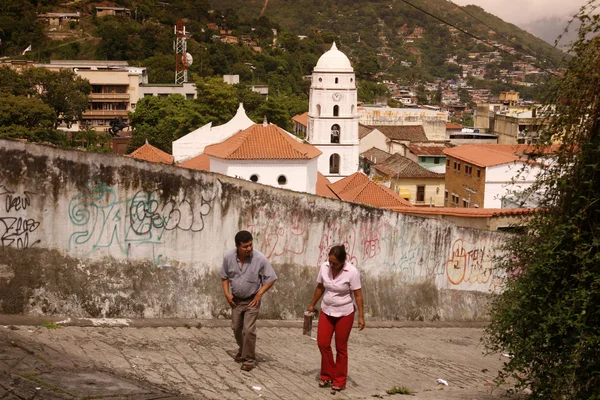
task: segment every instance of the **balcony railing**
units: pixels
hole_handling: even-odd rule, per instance
[[[124,100],[129,101],[130,97],[131,96],[127,93],[91,93],[90,95],[90,99],[93,100]]]
[[[120,116],[125,117],[129,114],[127,110],[86,110],[83,114],[84,117],[99,116],[112,117],[116,117]]]

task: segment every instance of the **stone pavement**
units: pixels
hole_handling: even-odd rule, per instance
[[[227,321],[168,321],[170,326],[161,326],[166,321],[90,320],[86,323],[70,320],[61,322],[66,326],[55,329],[56,325],[41,323],[56,320],[50,318],[29,320],[0,316],[0,399],[68,399],[81,398],[138,400],[169,399],[339,399],[405,398],[401,395],[387,395],[386,390],[401,384],[415,392],[413,399],[464,399],[492,400],[501,399],[504,391],[497,389],[490,393],[492,380],[503,362],[502,356],[484,356],[479,342],[483,329],[475,324],[421,323],[372,323],[363,331],[354,330],[350,336],[349,353],[350,360],[348,385],[345,391],[335,394],[317,387],[320,358],[313,329],[313,337],[303,336],[301,321],[259,321],[257,353],[259,364],[252,372],[242,371],[232,358],[236,349],[232,332]],[[436,382],[439,377],[450,384],[442,387]]]

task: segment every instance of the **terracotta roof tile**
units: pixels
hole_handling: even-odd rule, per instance
[[[446,122],[446,129],[449,130],[458,130],[463,128],[463,126],[452,122]]]
[[[306,113],[295,115],[297,116],[292,117],[292,121],[294,121],[306,127],[308,126],[308,112],[304,112]]]
[[[487,208],[463,208],[441,207],[414,207],[410,209],[401,207],[393,209],[396,211],[418,215],[442,215],[477,218],[502,217],[517,216],[532,214],[539,211],[539,209],[525,208],[503,208],[499,209]]]
[[[489,146],[508,146],[506,145],[484,145],[468,144],[446,149],[443,152],[447,155],[481,167],[488,167],[517,162],[527,162],[527,160],[514,154],[516,153],[507,152],[505,147],[495,148]]]
[[[210,157],[204,153],[186,160],[182,162],[177,164],[179,166],[185,168],[198,170],[209,171],[210,173]]]
[[[363,174],[358,172],[332,184],[328,187],[341,199],[346,201],[360,203],[380,208],[393,208],[412,207],[412,204],[399,196],[388,188],[378,185]]]
[[[445,145],[433,146],[428,146],[410,145],[406,145],[410,151],[414,154],[418,156],[445,156],[444,151],[446,147]]]
[[[168,164],[173,164],[174,160],[173,156],[153,146],[146,142],[145,144],[132,152],[129,156],[136,159],[141,160],[152,162],[158,162]]]
[[[385,161],[387,158],[391,157],[392,154],[374,147],[373,147],[359,155],[372,164],[374,164],[379,163]]]
[[[370,127],[359,123],[359,139],[362,139],[374,130],[375,129]]]
[[[322,153],[317,148],[309,144],[302,143],[293,138],[282,129],[273,124],[255,124],[248,128],[239,132],[222,142],[217,144],[210,145],[205,148],[205,154],[217,158],[234,160],[279,159],[312,159],[319,156]]]
[[[445,174],[435,173],[421,166],[417,163],[396,153],[384,161],[373,166],[374,169],[383,174],[393,178],[444,178]]]
[[[422,125],[405,125],[399,126],[379,125],[375,126],[371,125],[370,128],[379,130],[381,132],[387,137],[392,140],[398,140],[414,142],[425,142],[429,140],[425,134],[424,129]]]
[[[316,194],[320,196],[328,197],[336,199],[339,199],[335,194],[329,187],[331,183],[324,175],[319,172],[318,171],[317,176]]]

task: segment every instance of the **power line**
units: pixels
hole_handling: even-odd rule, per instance
[[[443,23],[456,29],[470,37],[482,42],[491,47],[501,51],[510,55],[514,55],[508,51],[491,43],[486,40],[479,37],[439,17],[427,11],[422,8],[417,6],[406,0],[400,0],[403,2],[422,12]],[[553,75],[558,76],[558,74],[554,72],[549,70],[542,66],[538,66],[539,68],[548,73]]]

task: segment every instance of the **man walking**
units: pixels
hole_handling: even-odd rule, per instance
[[[255,366],[256,322],[262,296],[273,286],[277,277],[267,258],[260,252],[253,249],[253,237],[249,231],[239,231],[235,237],[235,244],[236,248],[229,251],[224,255],[221,273],[223,291],[228,302],[232,308],[232,327],[239,350],[234,360],[242,363],[241,370],[251,371]]]

